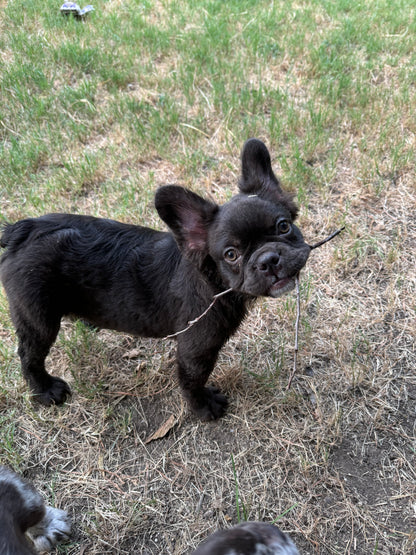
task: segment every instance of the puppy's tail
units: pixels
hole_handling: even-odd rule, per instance
[[[26,219],[17,222],[13,224],[8,223],[4,224],[2,228],[3,232],[0,238],[0,246],[3,248],[7,248],[12,251],[17,250],[22,243],[28,238],[33,229],[34,225],[33,219]]]

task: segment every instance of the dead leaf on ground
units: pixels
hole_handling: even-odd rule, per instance
[[[134,348],[136,349],[130,349],[132,350],[128,351],[123,354],[123,358],[131,359],[139,357],[142,353],[142,350],[138,348]]]
[[[179,415],[171,415],[159,428],[157,431],[145,440],[145,444],[147,444],[154,440],[159,439],[165,437],[168,432],[175,426],[179,419]]]

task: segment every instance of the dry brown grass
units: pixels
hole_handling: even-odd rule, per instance
[[[33,408],[19,379],[3,378],[2,403],[14,409],[16,450],[20,455],[19,467],[60,507],[68,508],[74,520],[74,541],[65,553],[186,553],[211,531],[237,522],[232,455],[235,463],[241,500],[247,518],[272,521],[291,506],[280,525],[293,536],[303,553],[356,553],[409,554],[414,552],[415,452],[415,380],[414,309],[416,290],[415,255],[414,186],[410,175],[403,175],[393,189],[378,197],[363,194],[348,182],[348,197],[354,200],[348,220],[348,232],[313,253],[303,277],[302,315],[299,369],[289,393],[285,389],[290,371],[293,345],[294,299],[260,301],[242,327],[223,352],[213,379],[226,391],[232,404],[226,417],[212,424],[200,423],[184,407],[173,377],[173,342],[140,341],[109,332],[80,331],[76,338],[69,324],[51,356],[51,367],[73,383],[74,397],[60,409]],[[338,204],[343,211],[346,193],[345,182],[342,193],[332,192],[324,204],[316,194],[300,224],[310,242],[330,232],[328,205],[335,220]],[[167,437],[145,444],[146,439],[173,414],[178,421]]]

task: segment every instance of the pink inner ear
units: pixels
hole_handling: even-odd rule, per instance
[[[205,241],[201,238],[200,240],[198,237],[193,237],[191,238],[187,241],[187,245],[189,250],[200,251],[204,251],[206,246],[206,241]]]
[[[187,246],[189,250],[201,251],[206,250],[208,234],[207,229],[199,214],[192,211],[187,210],[182,213],[183,219],[183,235]]]

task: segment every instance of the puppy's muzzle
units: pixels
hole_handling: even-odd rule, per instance
[[[278,275],[280,259],[280,255],[275,252],[265,252],[259,256],[257,262],[254,266],[254,270],[258,271],[267,276],[271,276],[273,275],[277,277]]]
[[[289,291],[295,287],[295,279],[299,272],[305,264],[311,248],[303,242],[295,248],[290,245],[270,243],[257,252],[253,253],[245,271],[244,282],[241,287],[242,291],[255,296],[266,296],[277,297]]]

